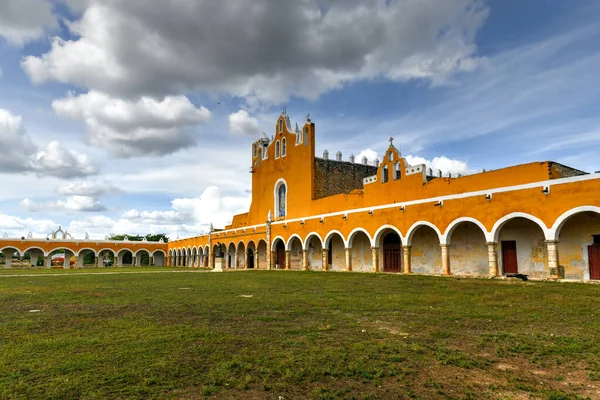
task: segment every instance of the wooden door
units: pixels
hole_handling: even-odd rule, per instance
[[[402,249],[400,239],[396,234],[390,233],[384,237],[383,246],[383,272],[401,272],[401,267]]]
[[[285,248],[282,242],[277,246],[276,263],[280,265],[279,266],[280,269],[285,269]]]
[[[596,280],[600,279],[600,245],[589,245],[588,248],[589,265],[590,279],[592,280]]]
[[[516,246],[516,241],[502,241],[501,244],[502,248],[503,262],[503,274],[514,274],[518,273],[518,268]]]

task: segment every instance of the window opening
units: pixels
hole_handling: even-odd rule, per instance
[[[600,245],[600,234],[595,234],[597,235],[592,235],[593,239],[593,244],[596,245]]]
[[[388,154],[388,161],[390,161],[390,163],[393,159],[393,154],[391,150]]]
[[[282,140],[282,146],[281,153],[282,151],[282,156],[286,156],[286,140],[284,137]]]
[[[283,119],[280,119],[279,122],[279,133],[282,133],[283,131]]]
[[[253,157],[256,157],[257,155],[257,145],[255,142],[253,145]]]
[[[280,141],[277,141],[276,144],[276,152],[275,157],[278,158],[280,157]]]
[[[397,180],[401,178],[400,166],[400,163],[396,162],[395,164],[394,162],[394,178],[392,179]]]
[[[382,169],[382,183],[384,183],[388,182],[388,167],[386,164]]]
[[[278,210],[277,217],[285,217],[286,215],[286,186],[285,184],[281,184],[278,189],[277,192],[277,200]]]

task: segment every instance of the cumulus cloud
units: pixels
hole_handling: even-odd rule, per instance
[[[449,171],[454,177],[458,174],[465,175],[476,172],[469,167],[467,162],[448,158],[444,156],[436,157],[431,160],[428,160],[422,157],[409,155],[405,158],[410,165],[426,164],[427,168],[431,168],[435,176],[440,169],[445,176]]]
[[[196,90],[228,94],[245,98],[250,103],[281,103],[293,95],[313,100],[323,93],[354,81],[382,78],[394,81],[421,79],[436,85],[446,83],[455,73],[474,70],[482,60],[476,56],[475,36],[487,17],[488,9],[481,0],[390,1],[386,0],[344,1],[332,0],[325,3],[312,0],[285,2],[270,0],[216,2],[209,0],[179,0],[176,8],[167,2],[158,2],[149,8],[145,2],[89,0],[75,2],[79,8],[86,7],[77,19],[68,24],[72,39],[54,38],[50,50],[40,56],[33,55],[23,58],[22,65],[33,82],[58,81],[131,98],[147,95],[158,96]]]
[[[177,198],[172,201],[172,210],[166,211],[141,212],[135,209],[130,210],[121,216],[122,219],[148,224],[159,225],[169,225],[186,223],[198,231],[203,230],[205,231],[211,223],[217,227],[222,227],[231,222],[233,215],[238,213],[245,212],[249,209],[250,203],[250,196],[222,196],[221,191],[217,186],[210,186],[199,197],[191,198]]]
[[[6,110],[0,108],[0,148],[2,152],[0,159],[0,172],[12,172],[35,173],[40,176],[54,176],[64,178],[69,178],[85,176],[94,174],[98,171],[88,157],[65,148],[58,141],[51,141],[44,147],[39,147],[26,133],[21,117],[13,114]]]
[[[97,212],[106,211],[106,207],[102,205],[98,199],[87,196],[70,196],[64,200],[60,199],[54,202],[45,202],[39,203],[27,198],[22,201],[21,205],[25,210],[34,212],[41,211],[50,211],[76,212]]]
[[[258,122],[256,118],[250,117],[247,111],[243,110],[239,110],[238,112],[230,114],[228,118],[229,122],[229,132],[234,135],[249,136],[255,136],[260,134],[260,127]]]
[[[48,233],[57,228],[58,224],[49,219],[45,219],[23,218],[0,213],[0,234],[2,235],[6,234],[12,237],[20,237],[25,236],[31,231],[34,237],[45,237]]]
[[[57,26],[57,20],[52,11],[50,2],[46,0],[0,0],[0,37],[4,37],[7,42],[13,45],[20,46],[39,39],[43,36],[45,31],[53,29]]]
[[[144,96],[136,100],[122,100],[97,91],[92,91],[77,96],[71,95],[65,98],[53,101],[52,105],[57,115],[85,122],[92,144],[106,149],[117,157],[127,157],[169,154],[181,149],[193,146],[197,143],[187,128],[206,122],[212,117],[210,111],[204,107],[197,108],[184,96],[168,96],[159,101],[153,98]]]
[[[362,163],[363,156],[364,157],[366,157],[369,164],[373,164],[373,161],[377,158],[378,158],[377,152],[369,148],[368,149],[362,150],[356,157],[356,162]]]

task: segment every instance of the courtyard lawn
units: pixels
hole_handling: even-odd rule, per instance
[[[46,276],[44,271],[37,276],[0,276],[0,399],[242,398],[247,399],[349,398],[364,399],[411,398],[472,399],[553,399],[600,398],[600,285],[522,282],[397,275],[267,271],[224,273],[158,273],[81,275],[73,271],[60,271],[64,276]]]

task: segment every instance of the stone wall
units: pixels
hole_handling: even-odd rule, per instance
[[[566,178],[575,176],[586,175],[587,173],[583,171],[570,167],[554,162],[549,162],[550,174],[550,179]]]
[[[363,189],[363,178],[377,174],[377,167],[370,165],[366,165],[342,161],[328,160],[319,158],[315,158],[315,199],[319,199],[325,197],[345,193],[349,193],[353,190],[358,189]]]

